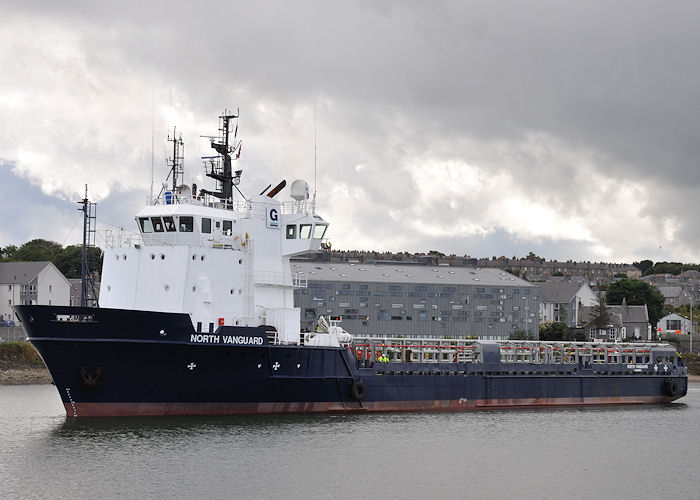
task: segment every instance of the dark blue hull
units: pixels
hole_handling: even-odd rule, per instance
[[[605,372],[594,366],[519,364],[516,372],[501,362],[468,363],[380,363],[357,362],[348,348],[270,345],[262,328],[222,327],[208,335],[193,331],[188,315],[100,309],[65,308],[46,306],[20,306],[16,307],[31,340],[49,368],[69,416],[277,413],[290,412],[468,410],[481,408],[604,404],[666,403],[684,396],[688,387],[684,367],[675,366],[670,372],[630,371],[623,365],[608,365]]]

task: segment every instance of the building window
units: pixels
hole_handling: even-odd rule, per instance
[[[202,218],[202,223],[201,225],[202,229],[202,233],[211,233],[211,219],[209,218]]]
[[[232,221],[228,220],[224,220],[223,223],[223,234],[226,236],[232,236]]]
[[[681,321],[679,320],[667,320],[667,330],[681,330]]]
[[[296,239],[296,234],[297,226],[295,225],[287,225],[286,228],[286,238],[289,239]]]

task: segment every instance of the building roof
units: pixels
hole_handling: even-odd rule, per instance
[[[616,316],[620,318],[622,323],[648,323],[648,313],[646,305],[606,305],[611,316]],[[585,306],[581,308],[583,323],[588,323],[592,320],[593,314],[593,306]]]
[[[689,321],[689,319],[676,313],[672,313],[660,318],[659,323],[666,320],[684,320]]]
[[[668,287],[658,287],[658,289],[665,298],[676,298],[680,296],[683,288],[676,286],[670,286]]]
[[[397,262],[389,262],[385,264],[359,264],[304,262],[294,261],[292,265],[292,272],[302,272],[307,274],[308,281],[317,281],[381,282],[388,283],[418,283],[423,284],[446,285],[499,286],[537,288],[536,284],[528,282],[510,274],[496,269],[462,267],[450,266],[428,266],[416,265],[404,266]]]
[[[37,261],[35,262],[14,262],[0,263],[0,284],[16,284],[25,285],[31,282],[43,269],[52,264],[50,261]]]
[[[539,283],[539,290],[540,303],[548,302],[555,303],[569,303],[580,289],[583,285],[579,283],[571,282],[546,282],[544,283]]]

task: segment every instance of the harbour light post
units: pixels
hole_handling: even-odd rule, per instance
[[[691,294],[690,301],[690,327],[689,344],[689,348],[691,355],[693,351],[692,349],[693,329],[693,298]]]
[[[525,321],[525,338],[528,339],[528,316],[526,304],[526,297],[522,296],[523,302],[523,311],[525,315],[524,317]]]

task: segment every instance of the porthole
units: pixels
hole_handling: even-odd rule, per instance
[[[155,254],[151,254],[150,256],[153,261],[155,258]]]
[[[231,295],[235,294],[234,293],[234,289],[231,289],[230,292]]]
[[[192,292],[196,292],[196,286],[192,286]]]
[[[204,261],[205,260],[205,256],[203,255],[200,257],[201,261]]]
[[[197,254],[193,254],[192,257],[193,262],[195,259],[196,261],[197,255]]]
[[[239,265],[242,264],[242,259],[239,259],[238,261]]]
[[[119,255],[117,255],[119,254],[115,255],[116,260],[118,261],[119,259]]]
[[[160,254],[160,256],[161,260],[165,260],[165,256],[164,254]]]
[[[111,291],[111,285],[107,285],[107,290],[108,292]]]
[[[125,254],[122,255],[123,260],[126,260],[127,259],[127,255]]]
[[[168,284],[166,284],[165,286],[164,284],[164,289],[165,291],[169,291],[169,287],[170,288]]]

